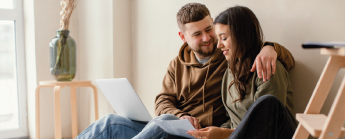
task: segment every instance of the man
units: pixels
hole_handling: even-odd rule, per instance
[[[213,26],[212,19],[208,10],[205,5],[197,3],[189,3],[182,7],[177,14],[177,20],[180,30],[179,35],[184,43],[181,48],[178,56],[171,61],[166,74],[163,80],[163,84],[162,91],[157,95],[155,103],[155,112],[159,119],[188,119],[196,129],[208,126],[219,126],[227,121],[226,112],[221,99],[221,82],[224,71],[227,67],[227,63],[220,49],[216,49],[217,42]],[[151,131],[161,130],[158,126],[151,122],[147,131],[139,132],[145,127],[146,123],[133,121],[115,114],[108,114],[91,125],[76,138],[131,138],[138,134],[135,138],[145,138],[152,137]],[[271,74],[275,73],[275,61],[277,57],[277,52],[279,58],[282,62],[287,70],[291,69],[294,65],[294,61],[292,55],[283,47],[278,44],[268,43],[275,46],[267,46],[263,47],[253,66],[252,71],[257,70],[259,77],[263,77],[265,81],[269,79]]]

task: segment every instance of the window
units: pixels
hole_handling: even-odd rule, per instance
[[[0,91],[0,138],[10,138],[23,137],[27,136],[27,125],[26,102],[26,93],[25,64],[23,30],[23,15],[22,0],[0,0]]]
[[[13,4],[14,4],[13,0],[0,0],[0,9],[13,9],[14,8]]]

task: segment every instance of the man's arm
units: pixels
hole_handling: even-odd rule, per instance
[[[276,65],[275,64],[277,58],[283,64],[287,71],[291,70],[295,65],[295,62],[293,57],[291,53],[284,47],[277,43],[270,42],[266,42],[264,47],[262,48],[260,52],[256,58],[252,67],[251,72],[254,72],[256,69],[259,78],[263,78],[263,81],[266,82],[271,76],[271,74],[274,74],[276,69]]]
[[[271,42],[268,43],[272,43],[274,44],[274,48],[277,53],[277,58],[283,65],[287,71],[289,71],[293,68],[295,67],[295,62],[294,58],[288,49],[287,49],[283,46],[277,43]]]
[[[155,114],[158,116],[164,114],[172,114],[181,119],[188,119],[195,129],[200,129],[201,127],[199,121],[196,117],[193,117],[189,114],[182,111],[176,107],[177,99],[177,93],[175,79],[175,65],[176,59],[169,64],[168,70],[163,80],[163,83],[161,92],[156,96],[155,105]]]
[[[177,99],[177,93],[175,81],[175,60],[171,61],[166,74],[163,80],[162,89],[160,93],[156,96],[155,103],[155,114],[158,116],[164,114],[172,114],[180,118],[180,117],[185,115],[189,115],[189,114],[184,112],[177,108],[176,109]]]

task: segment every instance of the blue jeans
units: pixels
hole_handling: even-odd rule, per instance
[[[291,139],[293,135],[296,128],[295,120],[288,112],[280,101],[275,97],[271,95],[266,95],[261,97],[251,105],[241,122],[228,139]],[[137,139],[171,139],[184,138],[182,137],[170,135],[153,122],[151,120],[148,124],[140,122],[133,121],[115,114],[108,114],[91,125],[79,135],[76,139],[108,139],[112,138],[121,139],[128,139],[132,138]],[[155,118],[163,120],[175,120],[180,119],[175,116],[170,114],[165,114]]]
[[[75,138],[78,139],[130,139],[134,137],[136,139],[143,139],[164,138],[175,137],[173,136],[168,134],[151,120],[149,123],[137,122],[139,121],[133,121],[124,117],[120,116],[116,114],[107,114],[107,115],[98,120],[92,124]],[[156,119],[165,120],[178,120],[179,118],[173,115],[169,114],[165,114],[158,117],[156,117]],[[144,129],[144,126],[146,130],[142,130]]]
[[[296,128],[295,119],[291,116],[287,110],[283,105],[275,96],[269,95],[265,95],[256,100],[250,107],[241,122],[228,139],[291,139],[294,133]],[[184,138],[180,137],[169,135],[156,125],[152,123],[152,126],[147,126],[134,138],[147,139],[158,139],[162,138],[167,139]]]

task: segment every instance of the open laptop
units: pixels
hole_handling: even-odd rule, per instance
[[[146,122],[150,121],[152,118],[148,111],[133,88],[130,83],[126,78],[117,78],[115,79],[100,79],[94,80],[97,82],[96,83],[107,99],[117,114],[125,117],[129,119],[137,121]]]

